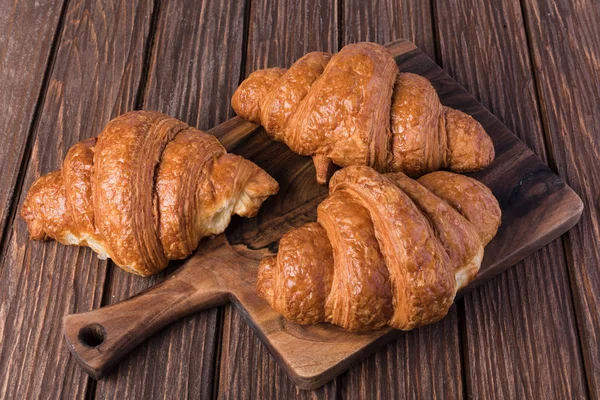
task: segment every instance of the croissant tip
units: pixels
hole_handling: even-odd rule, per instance
[[[448,142],[449,158],[448,162],[450,171],[461,173],[475,171],[489,166],[495,160],[495,153],[494,144],[491,138],[480,123],[470,115],[460,110],[444,107],[445,111],[445,126],[448,137]]]
[[[319,184],[323,185],[327,183],[327,177],[319,174],[316,175],[316,180]]]
[[[320,154],[313,155],[313,162],[315,167],[316,175],[316,179],[319,184],[325,184],[328,182],[330,175],[332,171],[332,162],[329,158],[325,156]]]

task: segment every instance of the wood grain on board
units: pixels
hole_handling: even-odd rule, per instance
[[[0,142],[0,163],[2,170],[0,177],[0,235],[4,234],[9,212],[14,206],[15,187],[22,164],[28,162],[27,145],[39,99],[45,94],[44,75],[50,63],[50,55],[54,37],[60,34],[59,24],[61,12],[62,1],[16,2],[9,0],[1,0],[0,5],[0,85]]]
[[[239,82],[242,53],[244,14],[244,2],[233,2],[189,1],[161,2],[155,16],[156,29],[148,58],[147,80],[140,108],[155,110],[171,115],[201,129],[208,129],[232,116],[229,105],[229,99]],[[220,338],[220,310],[212,309],[177,322],[159,333],[143,344],[121,363],[116,371],[97,383],[97,397],[139,398],[207,398],[213,396],[216,360]],[[150,278],[135,276],[114,267],[108,285],[108,305],[125,299],[153,285],[173,271],[174,265],[160,274]]]
[[[600,134],[600,37],[598,33],[598,22],[600,18],[600,3],[593,0],[550,1],[528,0],[523,2],[531,52],[545,133],[550,153],[550,164],[581,197],[585,206],[581,222],[563,238],[569,272],[580,341],[589,393],[593,397],[600,397],[600,316],[597,311],[600,307]]]
[[[107,263],[98,260],[90,249],[59,245],[55,242],[30,242],[24,221],[18,216],[8,231],[0,273],[0,371],[11,371],[0,375],[0,392],[4,398],[39,398],[84,397],[89,379],[65,349],[60,320],[66,314],[100,307]],[[144,47],[148,32],[151,11],[144,2],[117,1],[100,4],[94,1],[69,2],[43,104],[34,131],[34,141],[19,200],[22,201],[33,180],[41,175],[59,168],[69,147],[81,139],[96,135],[110,119],[132,107],[141,72]]]
[[[228,399],[291,399],[295,398],[306,399],[312,398],[327,399],[339,399],[339,379],[334,380],[322,387],[312,391],[302,390],[296,386],[250,327],[235,307],[227,306],[225,314],[223,333],[223,344],[220,363],[219,392],[219,398]]]
[[[556,240],[549,245],[503,274],[464,297],[464,318],[461,322],[464,338],[466,394],[475,398],[489,397],[506,398],[579,398],[585,395],[585,378],[578,349],[578,341],[568,276],[561,241]],[[515,0],[494,4],[479,0],[469,0],[460,2],[437,1],[436,6],[440,61],[446,71],[460,83],[522,140],[546,163],[547,158],[526,35],[519,1]]]

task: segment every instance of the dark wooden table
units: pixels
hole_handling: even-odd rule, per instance
[[[596,0],[463,0],[317,1],[313,0],[173,1],[159,3],[150,1],[33,0],[19,2],[0,0],[0,254],[0,398],[277,398],[310,397],[343,398],[600,398],[600,3]],[[317,50],[336,51],[347,43],[368,39],[382,44],[401,37],[412,40],[483,103],[578,193],[586,205],[582,219],[573,230],[501,275],[460,299],[443,321],[405,335],[315,392],[298,391],[236,311],[229,306],[194,315],[167,328],[129,355],[113,374],[96,383],[77,366],[63,343],[61,320],[66,313],[82,312],[124,299],[159,281],[163,276],[146,279],[132,276],[95,257],[89,249],[28,241],[25,223],[17,215],[25,192],[36,177],[58,168],[68,148],[81,139],[96,135],[111,118],[127,110],[144,108],[162,111],[205,130],[233,116],[228,100],[239,83],[250,71],[269,66],[288,66],[305,52]]]

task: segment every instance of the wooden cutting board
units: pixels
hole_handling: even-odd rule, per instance
[[[316,206],[327,196],[327,186],[317,185],[311,159],[294,154],[285,145],[272,141],[262,129],[239,118],[234,118],[212,129],[229,151],[250,159],[270,173],[280,183],[280,193],[265,202],[258,216],[252,219],[234,218],[225,235],[203,241],[198,250],[184,265],[158,285],[126,301],[86,313],[69,315],[64,318],[65,337],[70,350],[84,369],[94,378],[99,379],[140,342],[175,320],[206,308],[233,302],[238,308],[291,378],[300,388],[309,389],[321,386],[401,333],[390,329],[367,333],[352,333],[328,324],[302,326],[286,321],[255,294],[257,266],[263,256],[277,249],[277,241],[290,229],[316,219]],[[496,159],[491,167],[470,175],[486,184],[498,199],[503,213],[502,224],[497,235],[487,247],[479,277],[465,290],[469,290],[496,275],[567,231],[577,222],[582,212],[583,204],[577,195],[498,120],[411,42],[403,40],[388,45],[401,71],[413,72],[429,78],[437,90],[443,104],[465,111],[479,121],[495,142]]]

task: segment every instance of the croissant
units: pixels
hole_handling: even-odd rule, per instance
[[[278,183],[257,165],[236,155],[228,154],[215,137],[159,112],[135,111],[124,114],[109,122],[98,138],[87,139],[71,147],[66,156],[61,169],[41,177],[33,183],[23,203],[21,214],[27,223],[30,236],[33,240],[53,239],[65,244],[91,247],[102,259],[109,257],[124,270],[145,276],[153,274],[165,268],[169,260],[186,258],[196,248],[202,237],[222,233],[229,223],[232,214],[248,217],[254,217],[265,198],[278,192]]]
[[[336,172],[329,183],[330,194],[318,207],[318,221],[290,231],[280,239],[278,255],[261,260],[258,273],[257,293],[285,318],[303,324],[312,324],[326,321],[352,331],[372,330],[388,325],[396,329],[409,330],[438,320],[447,314],[458,290],[464,287],[476,277],[483,257],[484,247],[494,236],[500,224],[501,214],[498,202],[488,188],[472,178],[443,171],[433,172],[415,180],[402,173],[380,174],[368,166],[351,166]]]
[[[320,52],[309,53],[298,60],[288,69],[272,68],[255,71],[238,87],[232,98],[232,107],[239,116],[262,125],[268,134],[276,140],[285,142],[295,153],[313,156],[318,182],[326,182],[331,162],[343,167],[353,165],[368,165],[380,172],[398,171],[414,177],[443,168],[458,172],[474,171],[489,165],[494,159],[493,143],[480,124],[467,114],[451,108],[442,106],[435,90],[427,79],[411,73],[400,73],[392,55],[383,47],[374,43],[362,42],[345,46],[340,52],[334,55]]]

